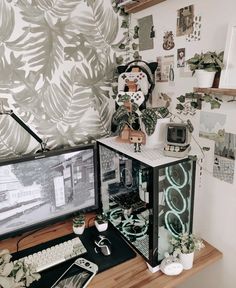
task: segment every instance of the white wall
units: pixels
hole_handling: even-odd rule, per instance
[[[154,40],[154,49],[140,52],[144,60],[151,61],[155,61],[157,56],[174,54],[176,59],[176,53],[178,48],[186,48],[186,59],[190,58],[194,53],[205,52],[209,50],[218,52],[224,50],[226,38],[228,23],[235,21],[236,1],[234,0],[217,1],[213,0],[167,0],[167,1],[132,15],[132,25],[135,25],[136,20],[145,16],[152,14],[156,33]],[[204,167],[202,178],[197,177],[195,202],[194,223],[194,231],[199,234],[206,240],[223,252],[223,260],[219,261],[190,279],[180,287],[189,287],[194,288],[198,287],[217,288],[234,288],[236,284],[235,262],[236,248],[236,230],[235,226],[236,212],[236,176],[233,184],[229,184],[213,177],[211,173],[213,164],[214,142],[201,139],[199,139],[201,145],[205,145],[211,147],[210,151],[206,153],[205,158],[203,163]],[[195,15],[202,15],[201,41],[187,42],[184,36],[180,37],[175,37],[175,48],[169,51],[165,51],[162,47],[164,31],[168,31],[172,30],[175,36],[176,30],[176,24],[177,10],[194,3],[195,11]],[[175,98],[186,92],[191,92],[192,88],[196,86],[195,77],[185,78],[180,78],[175,63],[175,82],[173,86],[168,83],[157,83],[153,96],[157,97],[158,91],[173,93],[172,106],[172,111],[175,111]],[[235,115],[236,102],[224,103],[221,108],[212,112],[226,114],[227,118],[225,128],[227,132],[236,134]],[[198,135],[199,123],[199,113],[193,117],[188,116],[194,124],[195,131],[195,135]],[[203,106],[204,111],[211,111],[208,105]],[[229,98],[223,96],[225,100]]]

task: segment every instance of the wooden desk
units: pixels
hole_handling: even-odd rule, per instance
[[[179,284],[183,282],[191,276],[202,270],[209,265],[217,261],[222,258],[222,253],[208,243],[204,241],[206,247],[199,252],[197,252],[195,256],[193,268],[192,269],[183,271],[180,275],[176,276],[167,276],[160,272],[152,273],[148,270],[145,262],[141,256],[137,255],[137,257],[133,259],[99,274],[94,278],[89,286],[91,288],[121,288],[119,287],[126,288],[172,288]]]
[[[88,288],[91,288],[144,288],[172,288],[188,279],[192,275],[202,270],[206,267],[222,258],[222,253],[205,241],[206,247],[199,252],[197,252],[195,256],[193,268],[185,271],[177,276],[166,276],[160,272],[152,273],[148,270],[145,261],[141,256],[137,255],[137,257],[122,264],[112,268],[95,276]],[[72,232],[71,221],[66,221],[53,226],[49,228],[46,228],[33,234],[22,240],[20,247],[23,249],[34,245],[51,240]],[[7,248],[12,252],[16,251],[16,242],[20,237],[8,239],[0,242],[0,249]]]

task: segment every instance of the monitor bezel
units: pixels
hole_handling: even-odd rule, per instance
[[[90,149],[93,151],[94,177],[94,186],[95,200],[95,204],[89,207],[84,208],[52,218],[48,220],[44,220],[40,222],[8,232],[3,234],[2,235],[0,231],[0,241],[9,238],[20,236],[25,233],[30,231],[39,230],[46,228],[51,225],[61,222],[73,217],[76,213],[81,212],[86,213],[100,210],[99,209],[99,195],[98,176],[99,178],[98,169],[97,148],[96,143],[88,144],[79,145],[71,147],[62,148],[44,152],[38,153],[31,155],[23,155],[19,157],[6,159],[0,161],[0,167],[2,166],[9,165],[17,163],[31,161],[35,161],[38,159],[46,158],[68,153]]]

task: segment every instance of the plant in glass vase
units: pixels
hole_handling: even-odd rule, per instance
[[[185,270],[192,268],[193,263],[194,253],[196,251],[198,251],[205,247],[203,240],[199,237],[193,234],[186,233],[182,233],[177,237],[172,237],[170,241],[170,242],[173,246],[174,251],[179,254],[180,259],[183,266]]]

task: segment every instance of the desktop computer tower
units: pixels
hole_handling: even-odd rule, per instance
[[[163,156],[163,147],[151,149],[142,146],[141,152],[134,152],[133,145],[126,143],[120,143],[113,137],[98,140],[98,146],[100,173],[101,205],[110,222],[138,253],[144,257],[151,271],[158,271],[158,266],[163,258],[165,252],[172,252],[172,248],[169,241],[172,236],[177,237],[180,233],[192,231],[195,175],[196,161],[194,157],[176,158]]]

